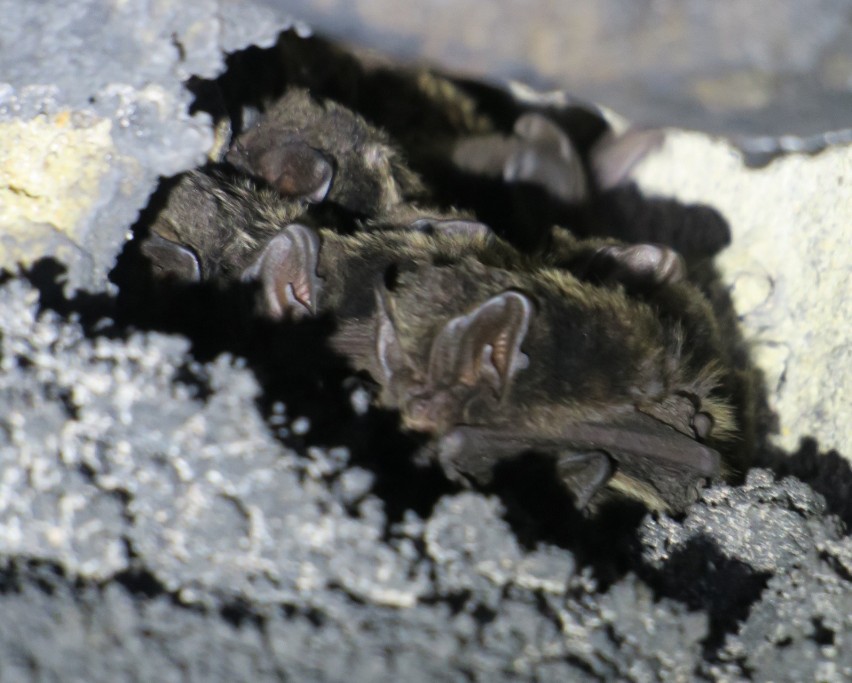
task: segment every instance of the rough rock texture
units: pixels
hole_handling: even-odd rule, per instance
[[[212,77],[224,70],[224,52],[270,41],[289,24],[281,18],[272,23],[270,12],[249,3],[158,3],[48,0],[22,3],[12,0],[0,0],[0,137],[0,267],[13,268],[18,262],[28,265],[46,254],[69,263],[68,286],[96,291],[106,288],[106,276],[139,210],[144,207],[160,176],[169,176],[201,163],[213,142],[211,124],[206,114],[189,115],[192,98],[182,83],[191,76]]]
[[[226,354],[209,363],[188,362],[186,339],[154,333],[119,336],[38,309],[38,293],[19,279],[0,287],[1,403],[8,407],[0,422],[0,679],[5,680],[401,680],[582,680],[685,681],[700,678],[845,681],[852,673],[852,657],[844,642],[852,631],[852,547],[839,519],[826,513],[823,499],[795,478],[776,481],[767,470],[753,470],[744,486],[711,488],[681,521],[646,516],[636,529],[613,534],[579,528],[559,542],[522,543],[514,503],[474,492],[451,492],[438,498],[426,517],[407,509],[398,521],[391,520],[370,471],[352,460],[348,448],[310,448],[300,453],[282,443],[306,426],[278,404],[264,417],[256,400],[261,390],[252,372]]]
[[[732,229],[732,246],[717,259],[725,281],[731,283],[731,294],[755,360],[764,373],[771,407],[778,414],[780,429],[773,441],[786,450],[794,450],[803,436],[815,437],[821,449],[852,455],[852,424],[850,417],[852,382],[852,338],[849,333],[849,322],[852,318],[852,250],[849,245],[849,222],[852,212],[852,146],[835,147],[815,157],[789,154],[757,172],[744,166],[741,155],[727,143],[696,134],[670,131],[664,150],[646,160],[637,171],[638,184],[648,193],[708,204],[720,210]]]
[[[780,425],[775,447],[796,453],[766,453],[777,474],[755,469],[742,487],[714,487],[680,521],[618,508],[591,522],[558,507],[537,515],[527,500],[454,490],[437,474],[412,466],[404,439],[392,439],[379,460],[364,446],[393,435],[393,419],[364,409],[360,391],[331,372],[319,389],[301,375],[292,387],[274,387],[258,358],[226,347],[199,348],[199,338],[129,330],[96,318],[117,313],[106,295],[65,299],[50,286],[56,276],[40,262],[35,274],[42,296],[21,278],[9,278],[0,288],[0,681],[415,680],[840,681],[852,679],[852,547],[845,526],[852,522],[850,465],[831,448],[849,455],[849,346],[847,340],[849,251],[843,239],[848,213],[849,149],[836,148],[814,158],[787,157],[760,171],[748,171],[729,146],[694,136],[673,135],[668,147],[639,173],[644,189],[716,205],[731,223],[735,244],[720,261],[767,380]],[[68,266],[67,289],[108,290],[106,274],[159,178],[201,163],[214,139],[208,118],[188,111],[192,97],[181,83],[191,75],[212,77],[224,69],[223,53],[251,44],[268,45],[288,23],[295,5],[267,2],[0,2],[0,258],[5,268],[54,255]],[[844,51],[820,63],[841,78]],[[829,31],[811,33],[814,56]]]

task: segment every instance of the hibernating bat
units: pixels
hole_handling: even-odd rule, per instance
[[[154,273],[161,277],[171,277],[184,281],[226,281],[235,280],[261,247],[284,226],[296,220],[307,221],[308,201],[300,198],[284,199],[273,189],[261,186],[250,178],[234,175],[218,169],[207,171],[192,171],[182,175],[170,190],[165,204],[149,227],[149,236],[142,241],[141,250],[151,261]]]
[[[291,88],[267,110],[259,120],[235,139],[225,159],[237,169],[264,180],[285,197],[301,199],[312,203],[328,201],[360,216],[376,216],[388,211],[403,201],[410,201],[423,194],[423,187],[418,177],[404,163],[399,152],[384,133],[350,110],[330,100],[317,101],[305,89]]]
[[[314,225],[319,219],[312,211],[313,203],[304,197],[284,197],[275,189],[248,177],[219,168],[191,171],[180,176],[170,189],[165,204],[149,226],[149,235],[142,241],[141,251],[150,260],[155,275],[190,282],[206,281],[225,282],[238,280],[249,263],[270,239],[294,221]],[[464,213],[423,208],[409,203],[399,203],[387,208],[380,214],[367,216],[355,224],[366,230],[375,225],[428,232],[436,225],[446,226],[463,225],[470,229],[488,230]]]
[[[314,97],[331,99],[363,116],[373,126],[387,132],[395,147],[403,152],[410,168],[421,176],[429,189],[429,203],[444,210],[453,207],[476,216],[524,251],[546,251],[551,225],[563,225],[582,237],[613,237],[628,242],[665,244],[691,260],[714,256],[730,242],[730,232],[722,216],[709,206],[684,204],[662,198],[645,198],[630,182],[633,165],[660,146],[662,131],[637,128],[616,135],[602,112],[593,105],[561,96],[559,102],[547,97],[458,78],[422,67],[403,66],[369,53],[346,50],[319,37],[302,38],[293,33],[283,33],[276,48],[274,77],[290,86],[308,88]],[[259,65],[251,64],[253,77]]]
[[[381,385],[380,404],[399,410],[404,427],[433,435],[432,452],[450,476],[486,485],[499,462],[533,451],[555,457],[559,474],[581,508],[606,485],[655,507],[677,511],[695,499],[700,485],[724,475],[736,430],[730,397],[723,390],[726,368],[722,344],[709,306],[694,287],[680,277],[669,253],[650,246],[599,247],[593,256],[609,263],[600,286],[518,253],[487,230],[447,222],[446,229],[375,231],[346,236],[293,223],[272,239],[242,277],[259,280],[266,313],[275,317],[301,317],[331,310],[339,324],[331,344]],[[619,279],[644,292],[644,297],[631,296]]]

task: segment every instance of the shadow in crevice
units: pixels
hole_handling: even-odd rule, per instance
[[[849,459],[835,450],[821,451],[817,440],[811,437],[803,437],[800,441],[798,449],[792,453],[767,445],[760,449],[756,464],[771,470],[779,477],[794,476],[807,484],[825,498],[827,511],[841,519],[847,530],[852,529],[852,465]]]
[[[726,555],[713,540],[703,536],[692,537],[683,547],[675,551],[660,569],[644,566],[639,571],[639,576],[649,584],[658,598],[666,597],[681,602],[691,609],[707,613],[709,620],[709,631],[704,643],[704,657],[712,661],[728,635],[736,633],[740,624],[748,615],[753,604],[759,600],[772,574],[754,571],[750,565]]]
[[[505,509],[504,516],[519,543],[530,552],[543,542],[571,551],[580,566],[590,567],[600,588],[604,590],[634,569],[639,556],[637,536],[637,529],[648,512],[642,504],[620,496],[602,495],[589,510],[577,511],[573,497],[557,472],[555,458],[532,452],[527,452],[517,457],[500,462],[495,468],[493,481],[487,489],[500,497]]]
[[[33,586],[48,596],[54,595],[58,586],[70,582],[63,567],[58,563],[50,561],[42,561],[29,559],[13,560],[4,562],[0,570],[0,596],[21,593],[27,584]]]
[[[87,337],[108,336],[114,332],[112,321],[115,315],[115,298],[107,293],[91,293],[77,289],[71,297],[66,296],[64,287],[67,268],[64,264],[52,257],[47,257],[37,260],[31,267],[21,270],[20,276],[39,292],[39,313],[49,309],[63,318],[74,317],[80,324]]]

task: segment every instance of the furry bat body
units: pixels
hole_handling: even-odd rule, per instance
[[[252,179],[218,168],[188,172],[181,176],[170,190],[165,204],[149,227],[149,236],[142,241],[141,251],[150,259],[155,274],[187,282],[210,281],[228,282],[239,279],[249,263],[266,244],[289,224],[297,221],[311,225],[320,224],[325,216],[314,211],[313,203],[304,197],[284,197],[276,190]],[[459,212],[423,209],[408,203],[398,203],[378,215],[356,223],[362,230],[391,227],[425,233],[440,231],[491,231]]]
[[[433,435],[432,451],[449,475],[487,486],[495,466],[532,450],[555,457],[561,477],[582,508],[606,485],[640,499],[652,507],[678,510],[696,498],[699,485],[724,473],[720,452],[727,454],[735,427],[731,407],[721,387],[725,371],[722,347],[709,307],[689,283],[681,281],[661,285],[666,295],[654,295],[670,307],[666,310],[629,296],[622,286],[595,286],[523,256],[487,232],[448,230],[429,235],[414,231],[376,232],[345,236],[292,224],[271,241],[244,275],[260,280],[266,312],[274,317],[301,317],[331,310],[340,326],[331,343],[359,369],[367,372],[381,385],[380,404],[399,410],[405,427]],[[631,258],[614,255],[624,272],[643,277]]]

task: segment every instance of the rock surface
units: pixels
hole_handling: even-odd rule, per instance
[[[188,361],[186,339],[156,333],[98,334],[51,311],[38,312],[38,293],[19,279],[0,287],[2,350],[0,445],[0,674],[3,680],[229,680],[429,680],[467,676],[475,680],[691,680],[695,677],[768,680],[846,680],[852,673],[848,640],[852,607],[852,547],[841,522],[806,484],[754,469],[744,486],[710,488],[682,521],[645,515],[633,529],[612,535],[581,519],[565,545],[541,537],[534,545],[525,544],[510,504],[476,492],[454,492],[440,496],[424,516],[410,509],[394,522],[370,472],[344,447],[293,449],[284,445],[296,422],[280,405],[264,418],[256,402],[260,389],[252,372],[226,354],[207,364]]]
[[[372,433],[392,434],[388,417],[355,407],[332,370],[320,396],[305,376],[288,389],[268,382],[274,363],[225,347],[201,348],[198,338],[133,330],[97,319],[116,314],[106,275],[159,178],[200,164],[214,141],[209,119],[188,112],[192,97],[182,82],[191,75],[213,77],[224,69],[224,53],[252,44],[268,45],[291,21],[279,4],[269,2],[126,3],[0,1],[0,187],[0,265],[36,264],[28,279],[9,277],[0,287],[0,680],[457,680],[849,680],[852,676],[852,547],[845,528],[852,520],[850,465],[831,448],[849,455],[849,346],[847,339],[849,250],[843,239],[848,212],[849,149],[836,148],[814,158],[787,157],[760,171],[747,170],[731,147],[702,137],[679,134],[639,172],[645,190],[715,204],[730,221],[735,243],[721,261],[748,334],[752,336],[781,425],[775,448],[794,452],[771,472],[756,468],[741,487],[714,487],[679,521],[620,508],[599,520],[531,514],[519,500],[454,490],[439,476],[411,465],[404,440],[391,440],[381,459],[363,446]],[[44,255],[67,264],[66,295],[81,287],[97,294],[62,296]],[[213,305],[202,311],[216,325]]]
[[[852,424],[850,417],[852,382],[852,336],[848,333],[852,312],[852,249],[849,245],[849,222],[852,212],[852,146],[837,146],[817,156],[787,155],[758,171],[745,166],[741,154],[729,144],[699,134],[671,131],[664,148],[641,165],[637,172],[637,182],[646,193],[711,205],[720,211],[731,227],[733,245],[717,259],[755,359],[764,374],[771,407],[778,414],[780,429],[773,442],[788,452],[796,448],[801,437],[812,436],[822,449],[852,455]]]

